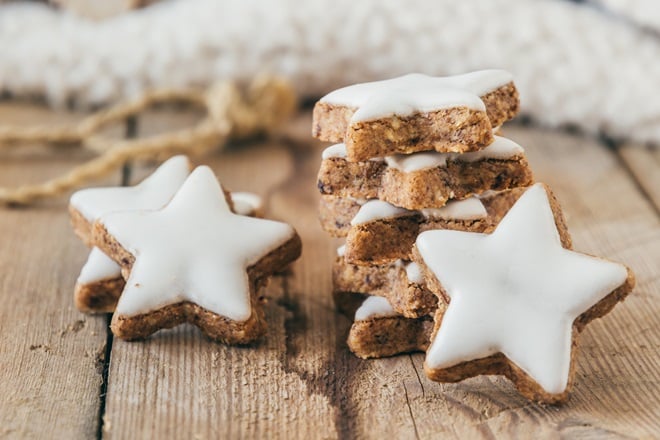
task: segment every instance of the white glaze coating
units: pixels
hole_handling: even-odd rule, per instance
[[[369,296],[356,311],[355,316],[355,321],[360,321],[372,318],[379,317],[398,316],[386,298],[378,296]]]
[[[478,219],[487,217],[487,212],[483,204],[479,198],[473,196],[463,200],[458,200],[450,201],[444,206],[440,208],[427,208],[420,210],[425,217],[429,218],[449,220],[453,219],[462,220],[467,220]]]
[[[430,112],[453,107],[465,107],[476,110],[485,111],[485,106],[480,97],[512,81],[512,74],[502,70],[483,70],[460,75],[444,77],[433,77],[414,73],[387,80],[357,84],[336,90],[322,98],[320,102],[357,108],[350,122],[367,121],[396,115],[405,116],[422,112]]]
[[[131,316],[152,311],[174,303],[189,301],[219,315],[238,321],[247,320],[251,314],[247,268],[294,236],[292,227],[284,223],[237,215],[230,211],[220,185],[210,168],[202,166],[195,169],[168,205],[157,211],[116,212],[102,217],[100,221],[121,246],[137,258],[116,309],[118,315]]]
[[[347,156],[347,152],[346,147],[344,143],[339,143],[330,146],[324,149],[322,153],[322,159],[325,160],[331,158],[344,158]]]
[[[263,203],[261,197],[254,193],[248,192],[232,192],[230,193],[233,204],[234,212],[237,214],[247,216],[252,216],[262,209]]]
[[[421,152],[409,154],[398,154],[385,157],[386,164],[391,167],[404,172],[408,172],[419,171],[425,169],[439,167],[445,167],[448,161],[453,161],[472,162],[484,159],[501,159],[503,160],[524,154],[524,150],[521,146],[509,139],[499,136],[494,136],[494,141],[490,145],[483,149],[478,151],[463,153],[455,153]]]
[[[165,162],[152,174],[135,187],[116,187],[90,188],[78,191],[71,196],[70,203],[75,209],[81,213],[86,220],[92,223],[101,216],[110,212],[143,209],[159,209],[168,202],[183,183],[190,173],[190,162],[186,156],[180,155],[171,158]]]
[[[385,161],[388,166],[403,172],[409,172],[438,167],[445,167],[448,159],[450,158],[453,153],[440,153],[432,151],[426,151],[409,154],[399,154],[387,156],[385,157]]]
[[[343,257],[345,254],[346,248],[346,244],[339,246],[336,251],[338,257]]]
[[[77,281],[80,284],[89,284],[121,277],[121,267],[95,246],[90,253],[88,259],[82,269]],[[231,195],[234,206],[234,211],[240,215],[253,215],[257,210],[261,208],[262,200],[258,195],[248,192],[232,192]]]
[[[372,199],[362,204],[358,212],[351,221],[351,225],[354,226],[380,219],[387,218],[393,218],[413,213],[413,212],[403,208],[397,207],[387,202],[376,199]]]
[[[427,218],[433,218],[451,220],[467,220],[487,217],[487,212],[482,202],[476,197],[471,197],[463,200],[451,201],[441,208],[426,208],[419,211]],[[357,213],[351,221],[351,225],[354,226],[385,218],[394,218],[414,213],[416,211],[411,211],[403,208],[397,207],[387,202],[376,199],[372,199],[365,202],[356,201],[361,205]]]
[[[188,175],[190,171],[190,162],[186,156],[179,155],[171,158],[165,162],[153,173],[139,184],[133,187],[115,187],[93,188],[81,190],[73,194],[71,198],[71,205],[82,214],[85,219],[91,223],[104,214],[115,211],[141,209],[154,209],[159,208],[169,201]],[[118,265],[97,248],[93,248],[77,280],[78,284],[88,284],[115,278],[121,276],[121,269]]]
[[[346,147],[344,143],[340,143],[336,144],[330,146],[323,150],[322,155],[322,159],[325,160],[333,158],[347,158],[347,152]],[[381,157],[374,157],[369,159],[369,161],[376,162],[381,162],[385,159]]]
[[[528,189],[506,215],[492,235],[444,230],[425,231],[418,236],[416,243],[424,262],[435,275],[451,299],[440,328],[427,353],[426,362],[430,368],[441,369],[501,352],[535,380],[549,393],[562,393],[567,385],[571,356],[572,324],[577,317],[625,282],[628,273],[625,266],[568,250],[562,247],[548,198],[543,186],[538,184]]]
[[[78,284],[89,284],[121,277],[121,267],[99,249],[97,247],[93,247],[84,266],[83,267],[77,281]]]
[[[421,268],[417,263],[413,262],[408,262],[405,266],[406,274],[408,279],[411,283],[420,284],[424,284],[424,277]]]

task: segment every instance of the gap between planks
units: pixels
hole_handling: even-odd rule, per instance
[[[101,383],[99,395],[99,411],[97,423],[98,426],[96,435],[99,440],[103,438],[104,421],[109,371],[114,336],[110,328],[112,313],[105,314],[106,330],[106,341],[101,376]],[[130,139],[137,138],[139,131],[139,117],[134,115],[127,118],[124,123],[125,127],[125,138]],[[126,162],[121,169],[120,186],[129,186],[131,183],[131,177],[133,173],[133,162]]]
[[[72,292],[76,274],[84,260],[84,247],[74,236],[69,224],[65,198],[42,202],[30,208],[0,208],[0,298],[7,307],[0,308],[0,427],[0,438],[92,438],[96,432],[99,401],[100,371],[106,338],[105,327],[99,319],[82,315],[73,307]],[[33,145],[0,152],[0,179],[3,186],[37,182],[63,172],[93,157],[91,153],[75,149],[59,149],[55,153],[50,146]],[[71,113],[57,113],[34,104],[1,102],[0,107],[0,123],[21,126],[33,126],[35,121],[48,126],[78,122],[84,115]],[[100,180],[105,185],[116,184],[117,173]]]

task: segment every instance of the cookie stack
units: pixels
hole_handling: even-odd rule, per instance
[[[491,230],[520,193],[513,189],[530,185],[532,178],[523,149],[512,141],[494,134],[495,129],[515,115],[519,107],[518,95],[510,74],[496,69],[443,78],[413,74],[385,81],[353,85],[327,94],[315,105],[313,135],[325,141],[340,142],[323,151],[317,186],[321,192],[320,217],[323,228],[333,236],[347,238],[339,249],[333,269],[333,290],[338,307],[355,319],[348,340],[349,347],[358,356],[365,358],[386,356],[402,352],[426,349],[433,324],[432,315],[442,304],[426,286],[419,265],[412,261],[413,244],[420,232],[432,229],[447,229],[482,232]]]
[[[521,393],[534,400],[553,402],[565,400],[572,378],[572,340],[588,321],[605,313],[632,290],[633,274],[624,266],[570,251],[572,245],[559,207],[549,188],[542,184],[534,184],[522,147],[495,133],[518,112],[518,95],[510,74],[498,69],[442,78],[413,74],[385,81],[359,84],[339,89],[323,97],[314,108],[313,134],[323,141],[340,142],[324,150],[317,184],[321,193],[320,218],[323,228],[333,236],[347,238],[338,250],[333,269],[333,289],[336,305],[353,320],[347,345],[360,358],[375,358],[413,351],[427,351],[425,370],[430,379],[451,383],[480,374],[502,374],[514,381]],[[584,272],[587,282],[572,285]]]

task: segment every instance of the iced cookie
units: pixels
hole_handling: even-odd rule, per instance
[[[230,193],[230,197],[232,204],[232,209],[236,214],[253,217],[263,217],[264,211],[263,201],[261,197],[255,193],[240,191],[233,191]]]
[[[124,287],[125,283],[121,273],[121,267],[101,251],[99,248],[93,247],[84,266],[82,268],[74,289],[74,301],[77,308],[81,311],[87,313],[110,313],[114,311],[118,299]]]
[[[433,319],[429,316],[413,319],[404,317],[396,312],[384,297],[368,296],[357,309],[353,317],[354,321],[349,332],[347,343],[350,350],[357,356],[364,359],[371,358],[381,358],[409,352],[425,351],[429,343],[429,338],[433,328]]]
[[[397,259],[411,260],[412,256],[412,247],[418,234],[426,230],[445,229],[485,232],[492,229],[513,204],[524,188],[514,189],[491,193],[480,198],[475,195],[463,200],[449,201],[444,207],[418,210],[407,210],[376,199],[360,200],[330,196],[322,196],[319,210],[322,227],[335,236],[346,237],[345,260],[354,264],[385,264]]]
[[[156,171],[136,186],[128,187],[108,187],[83,189],[73,194],[70,200],[69,208],[72,224],[75,232],[87,245],[91,245],[90,238],[92,224],[102,215],[116,211],[159,209],[169,202],[175,193],[179,189],[190,173],[191,163],[187,157],[180,155],[172,158],[163,163]]]
[[[83,267],[77,280],[74,292],[74,300],[77,308],[81,311],[87,313],[109,313],[114,311],[119,297],[124,288],[125,282],[121,272],[121,267],[97,248],[95,246],[90,253],[87,261]],[[254,216],[260,217],[263,213],[262,201],[258,195],[247,192],[231,192],[231,197],[234,212],[241,215]]]
[[[338,255],[333,265],[333,290],[337,292],[351,292],[385,297],[399,314],[412,318],[427,315],[437,308],[438,301],[436,296],[426,288],[421,270],[417,264],[413,262],[399,260],[388,264],[367,266],[351,264],[345,261],[342,246],[338,250]]]
[[[173,327],[184,322],[195,324],[210,338],[230,344],[244,344],[255,340],[265,332],[264,314],[257,297],[257,288],[270,275],[284,268],[300,255],[301,245],[300,239],[292,227],[283,223],[237,215],[232,212],[223,190],[211,170],[203,166],[193,171],[169,203],[160,210],[116,212],[101,216],[94,224],[92,234],[94,244],[122,266],[123,273],[128,275],[125,288],[119,299],[111,324],[112,331],[118,337],[129,340],[145,337],[160,329]]]
[[[472,195],[530,185],[532,181],[532,174],[521,146],[506,138],[495,136],[495,141],[486,148],[477,152],[459,154],[449,153],[426,152],[407,155],[388,156],[384,159],[350,162],[346,160],[346,148],[342,143],[329,147],[323,152],[317,185],[322,194],[359,199],[379,199],[400,207],[412,210],[443,207],[449,199],[463,199]]]
[[[428,287],[449,303],[445,313],[436,316],[434,333],[425,359],[425,371],[431,379],[443,382],[454,382],[482,374],[497,374],[507,376],[527,398],[537,401],[554,403],[566,400],[574,378],[577,336],[589,321],[604,315],[629,294],[634,285],[634,274],[623,265],[570,250],[570,243],[558,204],[546,186],[538,183],[526,191],[509,211],[491,234],[441,230],[422,232],[417,239],[414,251],[415,259],[423,269]]]
[[[411,74],[389,80],[358,84],[339,89],[325,96],[315,105],[313,113],[313,136],[325,141],[346,143],[347,160],[353,162],[400,153],[407,154],[420,151],[457,152],[475,151],[483,148],[493,141],[492,129],[514,117],[519,107],[518,93],[508,72],[500,70],[484,70],[461,75],[445,77],[432,77],[420,74]]]

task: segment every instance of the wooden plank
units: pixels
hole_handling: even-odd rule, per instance
[[[199,162],[212,164],[224,184],[233,189],[255,191],[267,197],[268,215],[292,223],[304,239],[303,257],[295,265],[291,276],[274,280],[267,291],[270,333],[262,343],[250,348],[232,348],[208,342],[191,326],[162,332],[141,343],[113,342],[104,432],[108,438],[165,436],[169,438],[196,437],[340,438],[393,436],[399,438],[474,437],[478,438],[539,436],[620,437],[652,436],[660,431],[657,396],[660,392],[658,317],[660,230],[657,216],[613,154],[588,138],[513,126],[506,133],[526,146],[538,180],[551,184],[564,205],[577,249],[628,263],[636,270],[639,284],[633,296],[606,318],[593,323],[583,334],[578,364],[578,380],[572,399],[563,407],[545,407],[523,400],[505,379],[480,377],[457,384],[435,384],[424,377],[421,354],[366,361],[351,356],[344,343],[349,322],[335,312],[330,296],[330,267],[337,244],[321,231],[316,218],[317,193],[315,183],[322,146],[308,138],[309,114],[297,119],[282,135],[283,142],[243,144]],[[149,130],[168,125],[166,118],[141,125]]]
[[[193,328],[185,327],[159,334],[143,343],[130,343],[114,340],[111,358],[108,394],[104,429],[109,437],[123,438],[127,436],[154,437],[161,435],[177,438],[196,436],[201,438],[234,437],[266,437],[269,433],[286,432],[286,423],[301,434],[331,436],[333,410],[324,397],[310,392],[304,380],[286,363],[287,336],[286,329],[296,313],[293,303],[285,294],[285,280],[281,278],[273,281],[268,291],[270,302],[268,309],[270,332],[267,340],[253,348],[226,347],[206,340]],[[279,192],[278,188],[295,173],[292,155],[283,146],[261,144],[231,150],[203,161],[212,165],[225,185],[233,189],[254,191],[265,196]],[[271,209],[271,214],[300,226],[293,211],[283,215]],[[257,163],[264,172],[254,172]],[[326,270],[324,285],[329,280]],[[309,223],[309,217],[300,220]],[[323,313],[330,320],[331,314]]]
[[[629,144],[625,144],[618,148],[618,153],[629,168],[640,186],[652,201],[659,213],[660,211],[660,148],[657,147]]]
[[[102,370],[106,338],[106,318],[82,315],[73,305],[73,287],[80,268],[86,257],[86,249],[75,237],[69,224],[65,198],[30,208],[11,209],[0,207],[0,299],[3,305],[0,309],[0,430],[1,438],[94,438],[98,429]],[[42,148],[28,148],[29,152],[1,153],[0,158],[0,185],[16,185],[20,183],[37,182],[60,173],[84,160],[89,155],[71,150],[55,154],[45,153]],[[56,114],[36,106],[2,103],[0,107],[0,120],[4,124],[62,123],[77,120],[79,116],[62,113]]]

